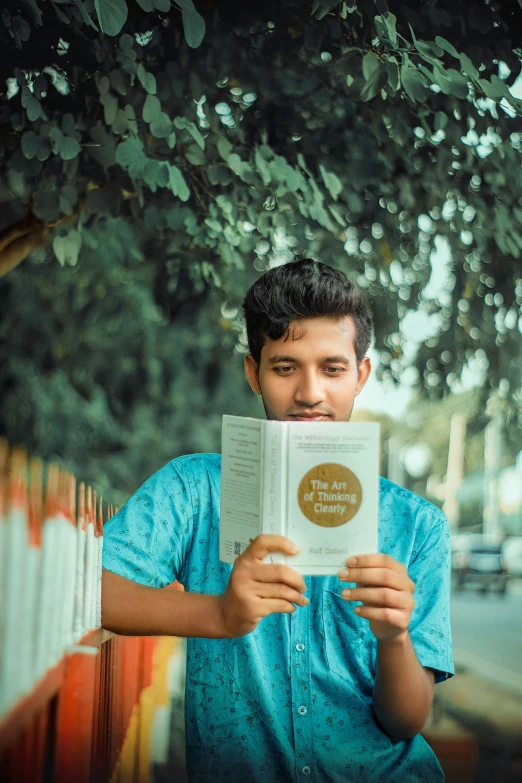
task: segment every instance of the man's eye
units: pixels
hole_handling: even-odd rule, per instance
[[[327,373],[330,374],[342,374],[340,373],[344,372],[344,368],[338,367],[328,367],[327,370],[332,370],[336,372],[332,373]]]
[[[278,367],[274,368],[275,373],[276,372],[280,372],[280,375],[281,374],[290,374],[287,372],[281,372],[281,371],[291,370],[293,368],[291,367]]]

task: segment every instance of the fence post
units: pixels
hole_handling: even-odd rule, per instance
[[[90,783],[91,754],[95,687],[96,662],[99,652],[98,648],[77,645],[68,649],[65,664],[65,674],[59,696],[56,725],[54,779],[52,783]]]

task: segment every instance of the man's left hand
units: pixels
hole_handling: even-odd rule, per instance
[[[362,601],[362,606],[353,607],[357,615],[369,620],[371,630],[379,641],[389,641],[406,634],[415,603],[413,598],[414,584],[410,578],[404,565],[387,555],[380,553],[351,557],[346,562],[347,573],[339,572],[339,577],[343,582],[355,583],[355,588],[341,591],[342,598],[348,601]]]

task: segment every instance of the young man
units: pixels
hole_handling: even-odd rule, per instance
[[[281,781],[399,783],[443,781],[444,777],[435,756],[419,733],[429,712],[434,684],[453,674],[449,617],[449,534],[446,519],[435,506],[383,478],[380,482],[379,554],[360,554],[337,576],[303,577],[289,566],[262,563],[266,553],[278,550],[293,554],[292,542],[281,536],[259,535],[232,566],[219,561],[220,454],[198,454],[176,458],[150,479],[104,527],[103,626],[121,634],[157,634],[187,637],[186,729],[188,779],[202,783],[219,780],[254,783]],[[250,350],[244,365],[251,388],[261,397],[268,419],[349,421],[355,400],[370,374],[371,314],[363,297],[342,272],[308,259],[278,267],[263,274],[247,293],[243,304]],[[177,579],[185,586],[185,592],[160,589]]]

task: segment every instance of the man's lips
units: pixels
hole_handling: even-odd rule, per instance
[[[302,413],[298,414],[290,414],[290,418],[298,420],[304,420],[302,421],[311,420],[318,420],[327,419],[331,417],[327,414],[317,413],[311,414],[307,414]]]

